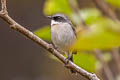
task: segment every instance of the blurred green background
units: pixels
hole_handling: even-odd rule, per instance
[[[96,0],[17,0],[19,1],[13,0],[7,0],[7,4],[9,15],[19,23],[35,33],[36,35],[50,43],[51,43],[50,26],[50,20],[49,20],[44,16],[51,15],[52,15],[56,13],[63,13],[67,15],[73,23],[75,26],[76,31],[78,40],[76,42],[71,48],[73,50],[77,50],[78,54],[74,56],[74,60],[77,65],[81,67],[90,72],[93,72],[97,74],[101,79],[106,80],[110,80],[106,78],[106,73],[104,72],[106,68],[102,62],[103,61],[108,65],[113,76],[119,80],[120,80],[119,76],[120,76],[115,65],[113,67],[114,60],[111,51],[112,49],[120,46],[120,21],[119,23],[120,15],[120,0],[106,0],[105,3],[109,4],[109,6],[116,16],[116,18],[112,19],[104,13],[98,8],[97,7],[94,2]],[[2,20],[0,18],[0,34],[1,38],[0,39],[0,64],[1,62],[0,71],[0,80],[81,80],[88,80],[83,77],[79,75],[73,75],[68,71],[70,70],[65,69],[63,64],[60,63],[55,57],[51,55],[45,50],[41,47],[30,40],[29,40],[17,32],[10,29],[6,23]],[[100,50],[101,51],[100,55],[102,55],[101,60],[97,57],[94,51],[96,50]],[[108,12],[109,14],[109,8],[108,10],[107,8]]]

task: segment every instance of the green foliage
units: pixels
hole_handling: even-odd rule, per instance
[[[41,28],[35,31],[34,30],[34,34],[35,34],[39,37],[45,40],[50,41],[51,39],[50,26],[46,26],[46,27]]]
[[[116,7],[120,8],[120,0],[107,0],[107,2]]]
[[[90,9],[84,9],[80,11],[81,16],[84,20],[85,22],[88,26],[95,23],[95,21],[99,20],[101,18],[101,14],[98,10],[93,8],[88,8]]]
[[[79,67],[80,66],[86,70],[90,72],[95,72],[96,68],[96,64],[97,60],[96,59],[93,55],[91,52],[91,54],[85,53],[76,53],[78,54],[74,55],[74,59],[75,65],[76,63]]]
[[[72,10],[68,2],[68,0],[46,0],[44,8],[44,13],[47,15],[51,15],[57,13],[64,13],[68,15],[70,15],[72,12]]]
[[[120,34],[120,29],[119,24],[116,23],[109,19],[103,18],[102,18],[98,20],[86,30],[82,31],[79,35],[78,40],[73,48],[76,50],[91,50],[98,49],[103,50],[110,49],[114,47],[120,46],[120,36],[119,38]]]
[[[77,54],[73,55],[74,63],[81,67],[90,72],[95,72],[97,67],[96,66],[97,61],[93,54],[92,53],[78,52]],[[60,62],[57,58],[52,55],[48,56],[53,59],[58,61],[59,62]],[[65,55],[64,55],[65,57],[67,56]]]
[[[67,15],[67,16],[71,16],[72,21],[77,25],[79,25],[81,23],[80,21],[81,16],[83,20],[84,20],[88,27],[88,29],[82,30],[78,35],[78,39],[74,45],[73,45],[72,49],[80,51],[80,50],[85,51],[93,51],[95,49],[106,50],[110,49],[114,47],[120,46],[120,26],[119,26],[120,24],[116,23],[113,21],[109,19],[102,16],[100,12],[96,9],[92,8],[83,9],[78,12],[80,13],[77,13],[73,12],[71,6],[69,4],[68,0],[46,0],[44,7],[44,13],[47,15],[51,15],[57,13],[63,13]],[[93,55],[94,54],[82,53],[80,52],[76,55],[74,55],[74,62],[79,66],[80,66],[85,69],[91,72],[95,72],[96,68],[96,65],[98,61],[96,59]],[[51,39],[50,28],[51,27],[48,26],[44,27],[35,31],[34,33],[41,38],[45,40],[50,41]],[[107,0],[110,4],[116,6],[116,7],[120,7],[120,0]],[[105,61],[109,61],[111,59],[111,55],[107,54],[105,54],[104,57]]]
[[[71,17],[72,21],[77,25],[79,25],[81,22],[81,18],[84,20],[88,27],[89,27],[89,25],[96,23],[94,22],[100,19],[101,18],[101,14],[97,9],[93,8],[89,8],[89,10],[87,7],[86,9],[82,9],[79,11],[80,12],[76,14],[74,11],[71,15]]]

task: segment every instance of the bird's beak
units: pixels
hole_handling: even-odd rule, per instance
[[[51,16],[47,16],[48,19],[52,19],[52,17]]]

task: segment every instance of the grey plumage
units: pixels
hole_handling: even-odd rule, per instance
[[[69,60],[73,61],[72,51],[69,50],[69,49],[75,41],[76,40],[76,36],[75,31],[71,22],[68,18],[68,17],[63,14],[56,14],[52,16],[50,16],[51,20],[51,36],[53,44],[61,51],[66,53],[68,57]]]
[[[68,52],[68,49],[71,45],[72,47],[73,42],[75,41],[76,37],[72,28],[70,24],[66,23],[60,23],[62,24],[54,25],[51,27],[51,33],[52,41],[54,44],[54,45],[58,47],[58,49],[62,50],[63,51]]]

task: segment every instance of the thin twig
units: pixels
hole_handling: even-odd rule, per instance
[[[96,49],[97,50],[94,50],[95,55],[100,62],[103,66],[104,71],[106,76],[108,79],[109,80],[115,80],[110,68],[109,68],[108,64],[104,61],[103,57],[102,53],[103,54],[101,51]]]
[[[119,75],[120,73],[120,59],[119,48],[113,48],[112,51],[112,53],[111,53],[116,64],[118,69]]]
[[[77,15],[81,20],[81,24],[80,24],[82,28],[88,27],[87,26],[85,23],[85,22],[82,17],[80,13],[80,10],[78,5],[76,1],[72,0],[68,0],[70,5],[72,9]]]
[[[56,50],[53,46],[54,45],[49,44],[43,40],[39,38],[39,37],[35,35],[30,31],[25,28],[16,22],[7,14],[6,1],[7,0],[1,0],[2,8],[1,12],[0,13],[0,17],[9,24],[11,28],[17,31],[18,31],[33,41],[40,45],[48,51],[52,53],[50,54],[52,54],[58,58],[58,59],[64,63],[67,63],[66,58]],[[78,66],[70,61],[69,60],[67,67],[67,68],[75,70],[76,72],[90,80],[101,80],[94,74],[90,73],[83,69]]]
[[[114,12],[105,1],[106,0],[93,0],[93,1],[96,5],[96,6],[100,11],[101,9],[101,12],[113,20],[117,22],[119,22],[119,21],[115,13]]]
[[[6,4],[6,0],[2,0],[1,2],[2,6],[2,10],[0,10],[4,13],[8,12],[7,11]]]
[[[120,23],[120,22],[116,14],[115,13],[105,1],[106,0],[93,0],[93,1],[96,5],[96,6],[100,11],[101,9],[101,12],[113,20],[118,23]],[[116,65],[118,68],[119,74],[120,72],[120,63],[119,65],[120,56],[118,52],[119,48],[114,49],[112,50],[112,54],[116,64],[118,65]]]

